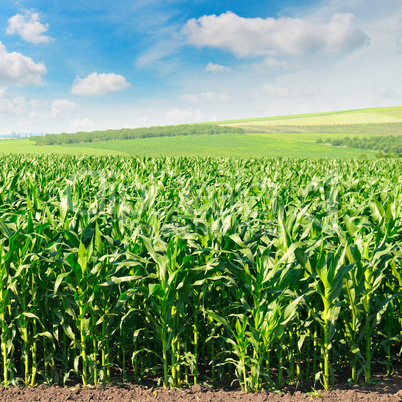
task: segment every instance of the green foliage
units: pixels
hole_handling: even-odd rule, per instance
[[[382,362],[392,372],[393,356],[400,351],[402,324],[401,272],[402,194],[402,160],[329,160],[185,158],[34,156],[0,156],[0,355],[2,383],[34,385],[43,380],[49,383],[60,383],[77,374],[85,385],[159,377],[165,387],[176,387],[201,381],[236,380],[245,391],[257,391],[264,387],[277,389],[301,380],[316,380],[331,388],[334,376],[350,367],[352,384],[362,375],[370,382],[372,362]]]
[[[63,146],[53,146],[55,150],[60,148],[71,153],[76,149],[81,152],[84,148],[91,152],[104,152],[108,150],[112,153],[118,152],[136,156],[140,155],[147,156],[189,156],[193,157],[203,156],[247,158],[276,157],[336,157],[353,158],[361,156],[362,150],[318,145],[314,143],[316,138],[311,135],[301,136],[297,134],[289,134],[285,135],[279,134],[227,134],[214,136],[204,135],[152,138],[143,139],[67,145]],[[374,152],[365,151],[369,157],[375,157]],[[32,147],[39,150],[45,147]],[[52,147],[47,147],[49,153]]]
[[[347,137],[342,138],[344,139],[327,139],[326,142],[334,146],[346,146],[350,148],[355,148],[367,150],[381,151],[380,156],[382,152],[389,154],[393,154],[396,156],[402,156],[402,136],[387,135],[387,136],[354,137],[353,138]],[[317,143],[322,143],[322,140],[317,140]]]
[[[79,132],[72,134],[63,133],[61,134],[47,134],[44,136],[33,136],[29,138],[40,146],[85,143],[108,141],[125,140],[143,138],[181,136],[207,134],[211,135],[228,134],[243,134],[244,130],[240,128],[223,127],[210,124],[199,125],[193,124],[189,125],[159,126],[144,128],[129,129],[125,128],[118,130],[110,130],[86,132]]]

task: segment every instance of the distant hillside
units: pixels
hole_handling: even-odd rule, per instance
[[[112,130],[85,132],[79,132],[71,134],[66,133],[58,134],[47,134],[44,136],[32,136],[30,139],[38,145],[56,145],[69,144],[99,142],[122,140],[157,137],[183,136],[190,135],[203,135],[207,134],[211,135],[232,134],[244,134],[244,129],[237,127],[229,127],[210,124],[201,125],[199,124],[193,124],[189,125],[183,125],[161,126],[150,127],[144,128]]]
[[[322,125],[270,125],[254,124],[252,122],[231,126],[227,127],[241,128],[248,133],[302,133],[306,134],[321,133],[336,133],[352,135],[356,134],[381,135],[402,135],[402,123],[381,123],[359,124],[344,124]]]
[[[378,108],[308,114],[250,119],[237,120],[217,122],[216,124],[223,126],[242,128],[247,132],[286,133],[337,133],[360,134],[385,134],[402,135],[402,107],[393,107],[391,108]]]
[[[44,152],[71,153],[113,153],[135,155],[203,156],[266,157],[286,156],[291,157],[358,157],[362,155],[373,158],[379,151],[402,155],[402,148],[397,137],[402,139],[402,107],[395,107],[321,113],[237,120],[209,123],[162,126],[145,128],[81,132],[70,134],[50,135],[31,137],[30,146],[24,143],[24,152],[39,153]],[[21,152],[22,146],[9,141],[3,141],[0,151]],[[42,146],[36,148],[33,144]],[[384,139],[375,138],[380,136]]]
[[[294,124],[296,119],[307,119],[311,119],[310,124],[323,124],[323,118],[337,119],[339,124],[343,124],[339,121],[342,117],[346,119],[343,123],[349,123],[353,120],[356,120],[355,114],[362,114],[367,118],[368,115],[373,115],[377,116],[377,119],[382,119],[377,115],[381,115],[398,118],[402,123],[402,106],[396,107],[371,108],[350,110],[349,110],[303,114],[277,116],[253,118],[220,121],[212,122],[214,124],[225,125],[238,123],[261,122],[269,122],[274,125],[279,121],[284,124]],[[359,123],[371,123],[373,117],[369,117],[371,121],[364,120]],[[283,122],[283,120],[288,120],[287,123]]]

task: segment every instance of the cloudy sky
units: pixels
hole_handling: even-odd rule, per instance
[[[318,0],[296,1],[239,0],[233,1],[191,0],[1,0],[0,17],[0,134],[16,133],[50,133],[182,123],[383,106],[402,106],[402,0]]]

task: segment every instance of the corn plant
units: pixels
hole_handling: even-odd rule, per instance
[[[347,366],[351,370],[350,384],[372,380],[373,362],[385,363],[390,375],[396,351],[401,350],[402,326],[401,272],[402,190],[400,182],[402,163],[398,160],[335,160],[118,157],[32,156],[9,155],[0,157],[0,319],[1,381],[5,386],[62,383],[75,376],[85,385],[105,384],[114,380],[139,381],[154,376],[166,387],[179,387],[204,381],[215,384],[217,380],[236,380],[246,392],[277,388],[303,380],[321,380],[325,389],[332,387],[334,375]]]

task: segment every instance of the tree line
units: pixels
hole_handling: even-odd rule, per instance
[[[372,150],[379,151],[386,154],[395,154],[402,157],[402,136],[385,135],[387,136],[356,137],[350,138],[351,137],[346,137],[342,139],[336,138],[328,138],[324,140],[320,139],[317,140],[317,143],[326,143],[330,144],[334,146],[345,146],[351,148],[355,148],[367,150]]]
[[[33,136],[29,139],[34,140],[37,146],[46,145],[58,145],[80,143],[85,143],[107,141],[125,140],[132,139],[171,136],[198,135],[244,134],[243,128],[218,126],[210,124],[184,124],[182,125],[158,126],[153,127],[129,129],[125,128],[117,130],[109,130],[86,132],[67,133],[55,134],[47,134],[43,136]]]

